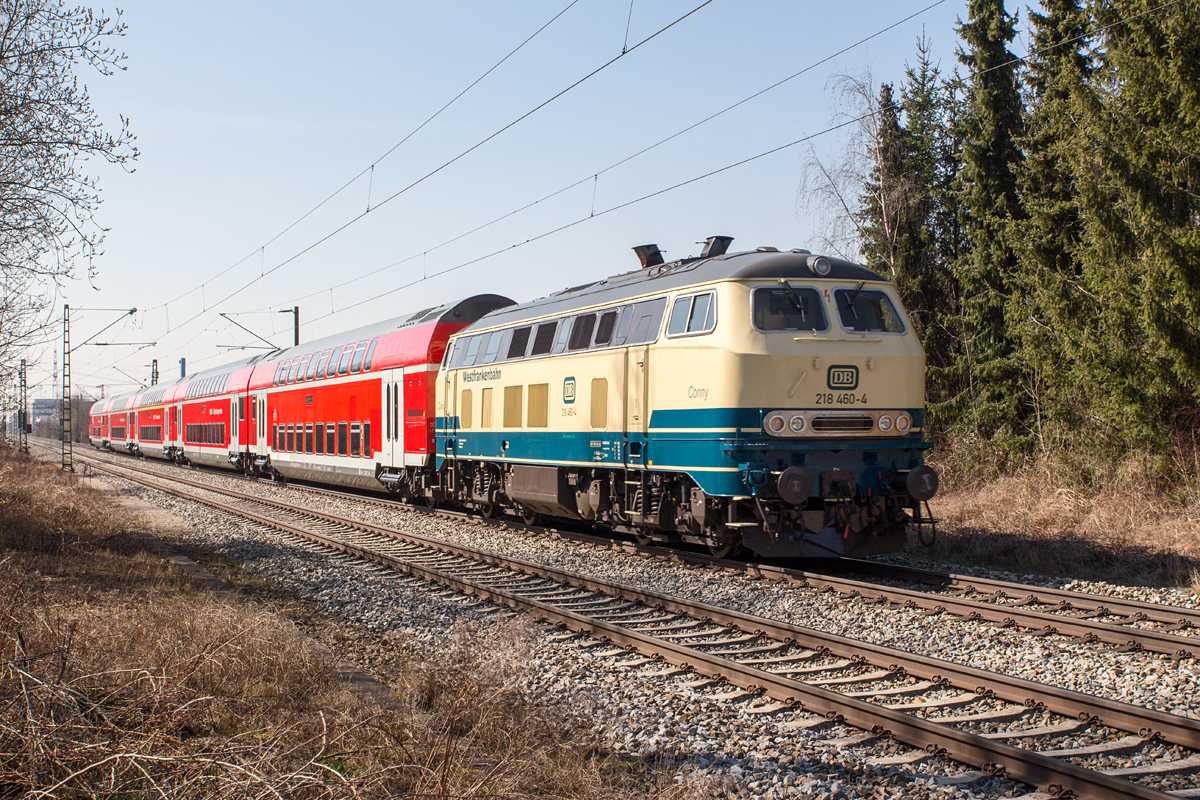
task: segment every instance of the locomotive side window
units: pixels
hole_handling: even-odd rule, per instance
[[[365,352],[368,342],[364,340],[358,344],[354,352],[350,370],[352,374],[356,374],[360,373]]]
[[[571,335],[568,346],[568,351],[586,350],[590,344],[596,320],[596,314],[585,314],[577,317],[573,320]]]
[[[824,306],[818,291],[811,288],[794,288],[789,285],[782,288],[770,288],[764,287],[755,289],[752,296],[752,316],[754,327],[762,332],[781,331],[823,331],[828,329]]]
[[[473,408],[472,401],[473,400],[472,391],[468,389],[463,389],[461,395],[461,401],[459,414],[460,418],[459,427],[466,429],[470,429],[472,424],[472,412]]]
[[[377,338],[372,339],[364,360],[363,371],[366,372],[370,371],[372,365],[374,352],[378,343],[378,336]]]
[[[905,333],[905,326],[903,320],[888,297],[884,292],[875,290],[863,291],[860,284],[858,288],[851,290],[840,289],[835,291],[835,303],[842,327],[849,332],[857,332]]]
[[[325,374],[325,378],[332,378],[336,376],[336,369],[340,355],[342,351],[342,347],[338,347],[333,350],[328,363],[327,370]]]
[[[668,336],[695,335],[711,332],[715,326],[715,299],[712,291],[700,294],[687,296],[677,298],[673,306],[668,328]]]
[[[468,342],[464,358],[462,364],[464,366],[470,366],[475,364],[477,356],[482,340],[481,336],[474,336]]]
[[[620,311],[620,318],[613,344],[618,346],[624,343],[628,334],[633,315],[631,306],[625,306]]]
[[[523,358],[527,351],[531,331],[532,327],[526,327],[513,330],[510,344],[507,351],[506,359]]]
[[[595,341],[596,346],[606,345],[610,343],[612,339],[617,320],[618,312],[614,310],[603,313],[601,316],[596,330]]]
[[[323,455],[325,451],[325,427],[324,423],[315,423],[314,428],[314,436],[315,454],[319,455]]]
[[[487,364],[494,363],[500,350],[503,337],[503,334],[499,332],[493,332],[489,338],[484,357],[483,363]]]
[[[561,353],[565,350],[569,336],[571,327],[568,321],[564,320],[561,325],[559,335],[554,348],[554,353],[557,354]]]
[[[534,343],[530,353],[531,356],[543,355],[551,352],[554,342],[554,337],[558,324],[557,320],[538,325]]]
[[[342,376],[348,374],[350,364],[353,354],[354,345],[345,346],[342,352],[342,356],[338,364],[337,375]]]
[[[626,344],[633,345],[653,342],[657,340],[666,306],[666,298],[662,297],[639,303],[634,307],[632,328],[633,332]]]

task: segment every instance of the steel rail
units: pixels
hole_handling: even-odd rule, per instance
[[[1059,634],[1079,638],[1088,642],[1100,642],[1131,650],[1146,650],[1179,658],[1200,657],[1200,637],[1178,636],[1168,631],[1148,630],[1086,618],[1062,615],[1020,606],[1013,606],[884,585],[777,565],[722,559],[691,552],[625,543],[595,535],[545,528],[544,532],[564,539],[584,542],[627,552],[649,554],[674,562],[715,567],[756,577],[837,591],[841,594],[922,609],[932,614],[949,613],[975,620],[997,623],[1005,627],[1019,626],[1043,635]],[[306,486],[305,490],[327,495],[417,511],[424,509],[387,498],[374,498],[325,488]],[[433,513],[458,519],[481,521],[515,530],[529,530],[526,526],[504,520],[490,519],[462,512],[440,509]],[[1180,608],[1145,603],[1161,620],[1178,621]],[[1087,598],[1095,608],[1119,606],[1120,600],[1075,592],[1081,598]],[[1011,583],[1014,592],[1049,594],[1040,588]],[[1148,610],[1134,609],[1131,614],[1143,613],[1150,618]]]
[[[1172,624],[1187,623],[1179,627],[1200,626],[1200,610],[1057,588],[1036,586],[975,576],[855,559],[846,559],[836,565],[889,578],[907,580],[946,589],[985,593],[1001,598],[1025,598],[1034,602],[1050,605],[1067,603],[1070,608],[1114,615],[1123,614],[1128,618]]]
[[[245,501],[308,516],[342,526],[409,543],[578,588],[751,632],[782,642],[791,642],[844,658],[859,659],[894,672],[1004,700],[1030,708],[1038,708],[1116,729],[1200,750],[1200,721],[1155,710],[938,659],[682,598],[501,555],[318,510],[294,506],[274,500],[170,476],[168,480]]]

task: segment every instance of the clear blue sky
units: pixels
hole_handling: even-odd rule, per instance
[[[222,310],[279,345],[291,344],[291,317],[274,311],[301,305],[302,342],[473,293],[494,291],[520,301],[636,267],[632,246],[656,241],[671,258],[697,253],[696,242],[715,234],[736,236],[734,249],[767,245],[788,248],[808,245],[814,226],[796,200],[806,146],[797,146],[380,298],[383,292],[522,242],[591,215],[825,129],[834,118],[829,76],[870,66],[877,80],[898,81],[924,27],[944,71],[954,68],[955,20],[966,13],[964,0],[947,0],[896,29],[628,163],[447,247],[434,247],[601,170],[929,5],[933,1],[825,3],[715,1],[522,122],[237,295],[223,299],[262,271],[276,267],[366,210],[402,189],[621,53],[643,39],[700,4],[701,0],[633,0],[610,0],[580,0],[529,44],[389,157],[379,157],[571,2],[212,2],[198,5],[134,0],[125,4],[127,70],[110,79],[82,74],[103,119],[129,116],[141,155],[133,174],[96,164],[104,199],[97,218],[109,229],[94,290],[83,280],[67,285],[64,300],[80,307],[138,307],[139,313],[100,340],[159,342],[153,349],[83,347],[74,355],[73,384],[95,395],[133,387],[117,368],[147,380],[150,360],[157,357],[163,381],[177,378],[180,356],[196,371],[255,351],[223,356],[218,344],[260,343],[215,315]],[[115,319],[110,312],[88,312],[72,318],[76,343]],[[376,167],[283,236],[266,243],[372,163]],[[333,285],[410,258],[372,278],[330,291]],[[32,383],[50,372],[50,344],[32,374]],[[841,142],[834,134],[813,142],[826,154]],[[212,276],[254,254],[220,279]]]

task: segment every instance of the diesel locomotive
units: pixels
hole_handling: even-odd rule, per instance
[[[924,463],[924,353],[893,284],[863,266],[802,250],[729,252],[730,237],[710,237],[700,255],[667,263],[654,244],[635,248],[642,268],[519,305],[500,295],[479,295],[304,345],[255,357],[95,406],[92,422],[93,444],[150,456],[333,484],[387,489],[414,499],[469,507],[486,516],[515,512],[531,523],[538,516],[569,518],[631,533],[640,540],[701,545],[722,556],[744,548],[762,557],[853,557],[899,551],[910,529],[932,523],[927,501],[938,491],[937,473]]]

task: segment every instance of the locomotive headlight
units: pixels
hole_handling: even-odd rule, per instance
[[[803,416],[798,415],[791,417],[789,424],[792,431],[798,433],[804,430],[806,422]]]
[[[829,275],[831,271],[831,262],[826,258],[822,256],[810,256],[808,259],[808,267],[820,277],[825,277]]]
[[[885,414],[879,416],[877,421],[878,429],[883,432],[887,432],[891,430],[893,423],[892,418]]]
[[[897,415],[896,426],[898,432],[905,433],[911,428],[911,421],[908,415],[902,413]]]
[[[778,434],[782,432],[786,426],[786,422],[783,416],[778,414],[767,417],[766,426],[769,432],[773,434]]]

